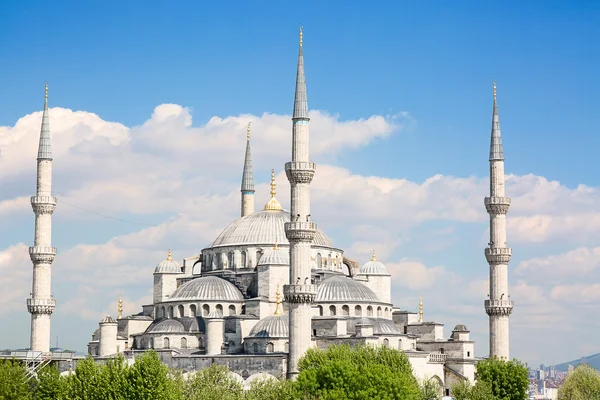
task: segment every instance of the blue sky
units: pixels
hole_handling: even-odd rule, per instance
[[[465,280],[485,278],[487,268],[483,254],[486,221],[482,204],[486,186],[493,78],[498,81],[498,99],[508,172],[517,176],[514,187],[525,203],[520,212],[513,192],[514,215],[534,219],[515,225],[513,269],[527,260],[566,254],[572,250],[595,246],[595,227],[570,225],[570,216],[589,211],[592,220],[600,209],[596,150],[600,145],[596,124],[600,88],[599,71],[600,3],[589,1],[474,2],[468,1],[378,2],[376,7],[365,2],[229,2],[226,7],[215,2],[55,2],[5,2],[0,7],[0,127],[8,127],[4,137],[24,131],[32,144],[39,130],[37,111],[41,110],[44,81],[50,82],[51,106],[91,113],[80,121],[71,114],[51,122],[56,141],[63,135],[60,126],[68,126],[73,147],[97,162],[101,171],[119,158],[106,158],[99,147],[90,150],[79,141],[99,126],[90,114],[119,125],[100,129],[103,139],[117,132],[161,132],[165,144],[171,132],[212,132],[206,125],[212,117],[239,118],[240,132],[211,144],[225,152],[236,136],[243,138],[246,114],[257,120],[257,126],[270,126],[263,113],[285,116],[291,114],[299,25],[304,26],[309,108],[324,112],[312,122],[316,132],[354,120],[367,141],[339,137],[329,150],[316,151],[316,161],[354,176],[402,179],[421,185],[435,174],[457,178],[445,184],[477,208],[478,217],[467,217],[468,210],[426,222],[396,223],[361,233],[369,223],[346,217],[321,219],[327,233],[348,252],[368,256],[367,242],[387,243],[390,265],[419,261],[431,269],[440,266]],[[74,205],[121,218],[157,224],[186,211],[161,208],[143,212],[110,195],[99,204],[79,194],[102,177],[74,173],[82,164],[70,150],[64,133],[64,157],[55,159],[55,191]],[[77,245],[102,245],[144,227],[94,216],[65,205],[57,211],[54,238],[57,248],[82,257],[62,264],[85,263]],[[16,161],[0,158],[3,188],[0,192],[0,216],[7,229],[0,233],[0,250],[32,240],[32,213],[27,207],[2,214],[2,205],[34,193],[34,157],[22,172]],[[211,175],[209,167],[218,165],[223,175],[206,184],[207,194],[223,196],[234,205],[241,167],[240,142],[227,152],[237,163],[204,165],[196,157],[211,149],[200,142],[197,154],[173,151],[163,165],[178,171],[165,182],[192,181],[194,176]],[[181,240],[181,257],[197,252],[238,211],[231,212],[197,235],[196,245],[180,238],[176,228],[147,245],[158,255],[170,241]],[[82,350],[95,322],[82,319],[82,333],[65,329],[77,317],[74,313],[54,315],[54,327],[70,345]],[[555,359],[524,343],[515,355],[534,362],[560,362],[586,354],[588,347],[562,351]],[[156,106],[169,103],[181,106],[171,127],[154,131],[143,126],[162,119],[151,117]],[[287,160],[290,151],[285,145],[282,154],[257,162],[257,183],[267,184],[269,169]],[[557,217],[573,231],[542,234],[537,215]],[[108,291],[129,290],[140,299],[151,283],[150,271],[137,284],[106,286]],[[479,316],[456,310],[483,327],[476,339],[486,341],[482,298],[466,305],[479,308]],[[62,280],[59,275],[54,291],[74,292],[88,286],[80,281]],[[418,290],[399,283],[398,300],[418,298]],[[28,317],[23,308],[7,315],[24,326],[17,331],[26,333]],[[536,294],[539,275],[510,278],[515,285],[521,279],[536,287],[522,291]],[[443,209],[444,195],[437,193],[422,205]],[[111,269],[124,265],[141,268],[142,261],[111,259]],[[447,246],[428,251],[429,243],[439,232]],[[547,338],[543,345],[562,346],[566,333]],[[455,317],[440,308],[435,311],[451,328]],[[359,120],[381,115],[387,125],[374,125]],[[100,299],[88,309],[103,312],[110,300]],[[180,160],[198,164],[198,168],[181,169]],[[549,282],[539,290],[549,296],[555,288]],[[581,183],[591,188],[582,196],[576,189]],[[15,149],[0,142],[2,155]],[[28,124],[26,129],[14,127],[19,118]],[[191,127],[176,121],[192,117]],[[259,143],[254,144],[255,158],[260,158]],[[600,352],[590,341],[588,351]],[[18,342],[1,336],[12,347]],[[203,215],[197,215],[197,224],[204,224]],[[561,185],[540,181],[540,176]],[[389,221],[397,210],[389,209]],[[348,225],[357,227],[348,235]]]

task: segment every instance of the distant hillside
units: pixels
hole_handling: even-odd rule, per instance
[[[567,372],[569,364],[575,367],[581,363],[584,362],[598,370],[600,370],[600,353],[588,356],[575,360],[556,365],[555,366],[555,370],[560,371]]]

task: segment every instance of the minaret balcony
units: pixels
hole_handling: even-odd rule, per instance
[[[286,174],[290,183],[302,183],[307,184],[311,183],[315,173],[316,169],[316,164],[312,162],[289,162],[285,164],[285,168]]]
[[[509,208],[511,204],[511,199],[507,197],[485,197],[484,202],[488,214],[503,215],[507,214]]]
[[[34,246],[29,248],[29,252],[30,258],[34,264],[51,264],[55,258],[56,252],[56,248],[48,246]]]
[[[316,296],[317,290],[316,285],[312,284],[299,284],[293,285],[284,285],[284,297],[286,302],[293,303],[313,303]]]
[[[52,214],[56,207],[57,202],[57,198],[53,196],[31,196],[30,200],[34,213],[38,215],[43,214]]]
[[[485,256],[489,264],[493,265],[504,264],[508,264],[511,258],[512,252],[511,248],[501,248],[496,247],[492,248],[485,248]]]
[[[487,315],[490,316],[496,315],[503,316],[507,316],[511,315],[514,305],[514,301],[508,299],[492,300],[488,299],[484,301],[484,305]]]
[[[32,314],[51,314],[54,312],[56,305],[56,300],[53,298],[40,299],[32,298],[27,298],[27,305],[28,311]]]
[[[316,233],[317,227],[316,223],[307,221],[294,221],[285,223],[284,226],[286,237],[290,241],[312,241]],[[300,217],[296,217],[297,219]]]

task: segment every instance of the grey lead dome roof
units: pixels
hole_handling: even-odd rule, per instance
[[[273,315],[262,319],[254,326],[249,335],[249,337],[256,338],[282,338],[289,337],[289,320],[287,315],[277,316]]]
[[[182,323],[176,320],[172,319],[166,319],[149,328],[147,332],[162,333],[182,333],[186,331]]]
[[[281,244],[290,244],[285,235],[284,226],[284,222],[290,222],[290,216],[289,212],[281,210],[263,210],[241,218],[237,219],[224,229],[209,247],[214,247],[247,244],[263,244],[272,245],[277,242]],[[331,240],[318,228],[312,244],[317,246],[332,247]]]
[[[194,279],[185,283],[175,290],[170,296],[168,300],[205,300],[228,301],[239,301],[243,300],[243,296],[239,290],[230,282],[221,278],[213,276],[207,276]]]
[[[164,260],[157,265],[154,271],[155,274],[162,273],[182,273],[181,265],[175,261],[170,259],[166,259],[168,260]]]
[[[402,333],[392,320],[381,318],[361,318],[357,320],[355,325],[360,324],[368,324],[373,326],[373,334],[377,335],[394,334],[400,334]]]
[[[352,279],[342,276],[334,276],[321,281],[317,286],[317,294],[314,302],[350,301],[353,302],[359,302],[363,301],[370,302],[380,302],[380,301],[376,294],[369,288],[363,284]]]
[[[288,248],[283,249],[279,248],[277,249],[266,249],[261,256],[259,260],[258,265],[290,265],[289,252]]]
[[[360,274],[375,275],[389,275],[388,271],[384,264],[378,261],[373,261],[373,260],[366,263],[361,267],[359,272]]]

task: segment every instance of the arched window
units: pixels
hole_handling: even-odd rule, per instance
[[[187,339],[184,337],[181,338],[181,343],[180,348],[183,349],[187,349]]]
[[[323,307],[319,305],[318,308],[319,312],[319,316],[323,316],[324,315],[323,312]]]
[[[254,343],[253,346],[253,351],[255,354],[259,352],[259,348],[258,343]]]
[[[336,314],[336,307],[333,305],[332,304],[329,308],[330,314],[331,316],[335,316]]]
[[[386,337],[383,342],[383,344],[385,347],[389,347],[389,341]]]
[[[168,316],[169,318],[173,318],[173,315],[174,311],[173,306],[169,306],[168,312]]]
[[[201,337],[199,338],[198,339],[198,348],[201,349],[203,348],[203,341]]]
[[[317,267],[318,269],[322,268],[322,257],[320,253],[317,253],[316,259]]]
[[[160,316],[160,307],[157,306],[155,309],[155,314],[154,316],[157,320]]]
[[[234,255],[234,253],[233,252],[229,252],[228,255],[228,265],[231,269],[235,268]]]
[[[387,317],[385,318],[389,317],[388,313],[388,309],[389,308],[385,307],[384,312],[384,317]]]
[[[184,306],[183,305],[179,305],[178,308],[178,317],[182,318],[183,317],[185,316],[184,310]]]
[[[229,311],[229,315],[231,316],[236,315],[236,310],[235,305],[230,305],[228,309]]]
[[[441,354],[444,354],[444,348],[441,348],[440,351]]]
[[[222,263],[223,261],[220,253],[216,253],[212,256],[214,257],[213,264],[213,270],[222,268]]]
[[[195,304],[191,304],[193,305],[190,305],[190,315],[191,317],[195,317],[197,312],[197,309]]]
[[[168,337],[165,337],[163,342],[163,346],[165,349],[169,349],[170,347],[170,341]]]
[[[273,353],[274,349],[274,347],[273,343],[268,343],[266,348],[266,352],[269,353]]]
[[[241,268],[247,268],[247,255],[245,251],[242,251],[241,254]]]
[[[367,309],[367,316],[373,316],[373,308],[370,306],[368,306]]]
[[[259,250],[257,251],[256,252],[256,264],[257,266],[260,260],[261,255],[261,251]]]
[[[360,305],[356,305],[355,308],[355,316],[362,316],[362,309]]]
[[[285,342],[284,346],[284,350],[286,353],[289,352],[289,342]]]
[[[377,308],[377,317],[381,317],[382,315],[382,309],[379,305]]]
[[[164,318],[166,317],[166,310],[164,306],[162,308],[161,316],[159,317]]]
[[[247,379],[250,375],[248,371],[246,370],[244,370],[241,375],[243,377],[241,378]]]
[[[216,309],[216,311],[222,315],[223,315],[223,306],[221,304],[217,304]]]
[[[342,315],[345,316],[349,316],[349,307],[348,305],[344,305],[342,308]]]
[[[399,339],[398,342],[398,349],[401,350],[402,350],[402,339]]]
[[[207,316],[209,314],[210,310],[210,308],[208,304],[204,304],[202,307],[202,314],[203,316]]]
[[[327,262],[327,266],[331,269],[333,269],[332,266],[332,261],[331,252],[328,256]]]

